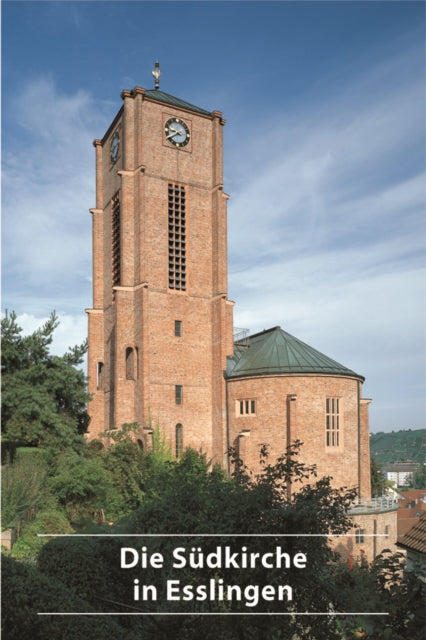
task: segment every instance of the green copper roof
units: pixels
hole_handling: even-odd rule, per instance
[[[249,346],[236,345],[234,357],[230,359],[227,376],[229,378],[260,375],[293,374],[314,374],[348,376],[364,380],[363,377],[326,356],[278,327],[270,329],[249,337],[248,342]]]
[[[145,90],[144,96],[161,102],[172,105],[176,107],[185,109],[189,110],[206,115],[211,115],[211,112],[191,104],[178,98],[159,90],[157,89],[152,90]]]

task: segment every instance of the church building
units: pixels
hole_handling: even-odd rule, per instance
[[[94,439],[107,430],[128,423],[139,423],[139,445],[148,449],[152,444],[152,428],[158,424],[177,457],[187,445],[202,451],[229,470],[228,447],[235,447],[246,464],[256,470],[260,444],[268,443],[273,457],[281,454],[296,438],[304,442],[300,458],[308,464],[317,464],[319,475],[331,475],[335,486],[357,486],[361,499],[370,500],[370,465],[368,408],[369,400],[362,397],[362,376],[329,358],[277,326],[254,335],[233,330],[233,305],[227,295],[227,195],[224,190],[222,137],[225,122],[220,111],[205,110],[159,89],[159,69],[157,62],[153,74],[156,79],[155,89],[136,88],[121,92],[123,104],[102,139],[94,140],[96,152],[96,206],[91,210],[93,225],[93,307],[88,309],[89,329],[88,374],[91,395],[89,437]]]

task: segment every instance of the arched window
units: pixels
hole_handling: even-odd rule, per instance
[[[178,458],[182,455],[183,449],[183,427],[181,423],[176,424],[175,433],[175,445],[176,457]]]
[[[137,439],[137,443],[139,447],[141,450],[142,452],[144,449],[143,441],[141,439]]]
[[[134,351],[132,347],[128,347],[127,349],[126,347],[126,379],[129,380],[134,380]]]

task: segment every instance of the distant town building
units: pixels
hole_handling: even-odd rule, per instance
[[[398,486],[402,487],[407,486],[412,486],[414,475],[420,468],[420,464],[416,462],[407,460],[385,465],[384,471],[386,479],[392,481]]]

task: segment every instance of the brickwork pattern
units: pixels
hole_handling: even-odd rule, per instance
[[[222,463],[225,449],[226,417],[224,370],[226,366],[226,356],[232,353],[232,304],[227,299],[227,244],[226,197],[222,185],[222,121],[220,113],[215,112],[209,116],[187,112],[145,97],[143,88],[121,94],[125,103],[101,142],[95,141],[97,169],[96,207],[93,211],[93,309],[89,309],[89,391],[94,394],[89,407],[90,417],[89,436],[94,437],[107,428],[137,421],[141,426],[158,423],[174,447],[176,424],[183,424],[182,445],[203,449]],[[185,190],[185,209],[186,291],[169,289],[168,249],[169,229],[169,184]],[[191,140],[187,147],[176,149],[164,136],[164,122],[171,117],[181,117],[191,129]],[[112,202],[118,195],[120,202],[120,283],[113,282],[112,263],[117,251]],[[115,163],[110,158],[111,139],[117,131],[120,136],[120,147]],[[126,349],[135,359],[133,379],[129,379],[126,363]],[[96,388],[96,372],[99,361],[103,363],[103,389]],[[175,400],[175,385],[183,386],[183,402],[177,406]],[[175,319],[182,322],[182,337],[174,336]]]
[[[252,469],[259,469],[259,449],[262,444],[270,444],[271,461],[283,453],[288,445],[299,439],[303,443],[300,457],[307,465],[316,464],[321,475],[332,475],[334,486],[360,487],[361,497],[370,497],[368,424],[367,414],[360,411],[359,392],[359,381],[354,378],[339,376],[295,375],[263,376],[228,380],[230,442],[234,446],[239,447],[239,439],[244,438],[245,463]],[[340,398],[340,445],[334,447],[326,445],[326,398]],[[256,414],[238,415],[239,399],[254,399],[256,403]]]

